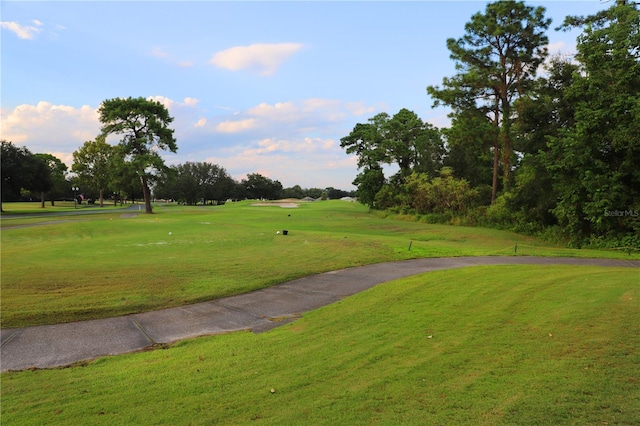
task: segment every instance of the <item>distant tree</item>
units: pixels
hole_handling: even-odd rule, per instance
[[[439,131],[428,123],[424,123],[413,111],[403,108],[386,122],[383,127],[383,139],[382,146],[386,153],[387,162],[398,164],[400,176],[404,178],[413,172],[426,173],[433,176],[440,169],[444,152],[443,142]]]
[[[25,172],[24,165],[27,160],[33,154],[25,147],[17,147],[11,141],[0,140],[1,149],[0,158],[1,162],[0,169],[2,181],[0,207],[0,211],[2,208],[2,201],[6,201],[16,199],[19,197],[21,189],[27,185],[29,177]]]
[[[285,188],[283,191],[283,197],[286,198],[295,198],[300,199],[305,197],[305,193],[303,189],[302,189],[299,184],[289,188]]]
[[[385,182],[385,177],[383,172],[382,165],[388,162],[387,154],[383,145],[383,141],[385,137],[385,124],[390,118],[387,113],[380,113],[369,119],[367,123],[357,123],[349,135],[342,138],[340,146],[345,149],[346,153],[355,155],[357,159],[357,166],[360,172],[352,183],[359,189],[357,191],[360,202],[372,208],[374,205],[376,193],[381,189]]]
[[[49,193],[50,202],[53,207],[55,205],[54,196],[68,192],[68,184],[66,177],[67,166],[58,158],[50,154],[34,154],[34,157],[43,164],[34,165],[36,172],[36,178],[34,183],[40,196],[41,202],[41,207],[45,208],[45,194]]]
[[[362,171],[357,176],[353,183],[358,187],[358,195],[359,201],[372,207],[375,203],[375,196],[386,182],[382,166],[393,164],[399,166],[399,172],[393,178],[396,184],[401,184],[406,177],[413,172],[422,172],[434,174],[441,166],[444,149],[443,142],[439,131],[428,123],[424,123],[413,111],[403,108],[392,117],[385,113],[381,113],[369,119],[367,123],[358,123],[349,135],[341,139],[341,147],[346,149],[347,154],[356,154],[358,169]]]
[[[104,207],[104,194],[109,188],[113,181],[114,157],[116,154],[116,148],[106,142],[104,136],[99,136],[93,141],[88,141],[84,143],[82,147],[73,153],[73,158],[72,171],[77,174],[77,179],[82,183],[96,190],[99,196],[99,203],[100,207]]]
[[[155,195],[162,198],[169,198],[181,200],[190,205],[196,204],[201,201],[222,201],[232,197],[235,182],[227,173],[223,167],[213,164],[205,162],[188,162],[183,164],[172,166],[163,173],[163,177],[157,186],[154,190]]]
[[[476,13],[465,26],[466,34],[460,39],[447,39],[447,45],[459,73],[452,78],[444,78],[442,87],[430,86],[426,89],[434,100],[434,106],[441,104],[451,106],[455,114],[470,108],[483,110],[498,129],[498,137],[493,144],[494,160],[492,186],[492,202],[496,199],[498,187],[498,172],[502,164],[503,184],[506,189],[510,184],[510,177],[514,156],[512,144],[512,124],[515,117],[513,106],[515,99],[527,91],[539,65],[543,62],[547,54],[548,39],[544,32],[550,24],[551,20],[544,17],[544,7],[533,8],[519,1],[498,1],[488,4],[484,14]]]
[[[168,127],[173,120],[166,107],[159,102],[142,98],[130,98],[124,99],[118,98],[105,100],[99,108],[102,135],[106,137],[111,134],[122,135],[120,145],[125,161],[129,163],[136,172],[141,184],[146,213],[152,213],[151,197],[149,184],[155,173],[165,167],[164,162],[160,155],[161,150],[177,151],[177,145],[173,134],[174,130]]]
[[[348,191],[343,190],[334,188],[329,186],[326,190],[329,199],[339,199],[345,197],[347,197],[353,195],[353,193]]]
[[[137,199],[143,199],[143,193],[141,187],[139,174],[134,165],[126,160],[126,154],[122,146],[114,146],[114,151],[110,166],[110,182],[109,189],[114,191],[114,204],[116,198],[134,201]],[[163,168],[159,173],[164,173],[166,169]]]
[[[374,166],[371,168],[365,167],[361,173],[356,178],[353,183],[357,188],[356,194],[359,202],[366,205],[370,208],[375,208],[376,194],[382,189],[386,182],[383,170],[380,166]]]
[[[241,183],[244,187],[249,198],[260,199],[276,199],[281,197],[282,193],[282,184],[278,181],[269,179],[269,178],[257,173],[248,174],[246,179],[243,179]]]

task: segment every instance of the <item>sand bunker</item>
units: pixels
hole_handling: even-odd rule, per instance
[[[290,202],[262,202],[260,203],[255,203],[250,205],[253,206],[277,206],[283,208],[297,208],[298,204]]]

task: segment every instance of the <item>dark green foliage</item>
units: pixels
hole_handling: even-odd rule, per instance
[[[154,197],[179,200],[191,205],[203,202],[213,202],[220,203],[233,196],[235,181],[231,178],[223,167],[205,162],[188,162],[170,168],[166,170],[160,183],[154,190]]]
[[[152,213],[149,184],[153,177],[153,171],[158,171],[164,169],[164,162],[160,155],[159,151],[166,150],[177,152],[177,145],[173,134],[174,130],[169,127],[173,120],[167,108],[159,102],[142,98],[129,98],[123,99],[117,98],[104,101],[99,109],[102,135],[106,137],[111,134],[121,135],[120,145],[120,151],[126,161],[135,171],[140,181],[145,202],[146,212]]]
[[[418,215],[433,214],[447,214],[451,216],[464,214],[476,205],[479,195],[479,191],[471,187],[467,181],[454,177],[450,168],[445,167],[440,171],[440,176],[432,179],[426,174],[414,172],[408,176],[403,184],[398,186],[386,185],[378,193],[376,197],[376,205],[382,208],[395,208],[405,212],[411,212]]]
[[[358,168],[362,170],[353,182],[358,188],[358,197],[360,202],[371,207],[379,207],[376,203],[388,204],[382,198],[376,199],[376,195],[387,182],[382,169],[383,165],[396,165],[399,169],[398,173],[390,179],[393,186],[402,185],[407,177],[413,172],[424,173],[433,175],[440,169],[445,150],[442,138],[439,130],[429,124],[422,121],[414,112],[403,108],[392,117],[385,113],[381,113],[369,119],[367,123],[358,123],[349,135],[341,139],[341,145],[348,154],[356,154],[358,161]]]
[[[68,183],[66,179],[67,166],[58,158],[50,154],[35,154],[34,156],[37,160],[36,170],[34,174],[36,178],[35,185],[30,189],[40,193],[41,203],[41,207],[45,208],[45,196],[48,192],[51,205],[54,206],[54,197],[64,195],[68,189]]]
[[[247,174],[247,178],[241,181],[240,185],[244,190],[247,198],[256,199],[277,199],[281,197],[283,188],[281,183],[279,181],[271,179],[258,173]]]
[[[578,58],[583,72],[577,74],[565,93],[575,108],[575,126],[562,129],[557,136],[550,137],[544,161],[553,178],[553,187],[558,197],[558,204],[552,211],[575,244],[580,245],[595,236],[606,236],[613,238],[640,233],[640,114],[640,15],[634,6],[617,5],[593,17],[567,19],[568,24],[581,23],[587,24],[584,32],[578,39]]]
[[[514,117],[513,105],[516,99],[529,90],[537,69],[547,55],[548,38],[544,33],[551,21],[544,17],[544,8],[526,6],[523,2],[509,1],[499,1],[488,4],[484,14],[476,13],[465,26],[465,35],[458,39],[447,39],[447,45],[459,73],[451,78],[444,78],[442,87],[428,86],[427,91],[434,100],[434,106],[445,104],[453,109],[452,118],[460,115],[467,111],[478,111],[485,115],[496,128],[492,139],[493,157],[492,202],[496,198],[498,190],[498,171],[502,171],[502,186],[507,189],[511,183],[511,171],[514,158],[511,127]]]
[[[8,141],[2,140],[1,145],[2,201],[19,199],[23,191],[27,194],[34,192],[41,200],[41,207],[45,208],[45,194],[51,192],[63,193],[66,186],[65,174],[67,166],[51,154],[33,154],[25,147],[18,147]]]
[[[29,185],[28,181],[29,177],[25,172],[23,167],[27,160],[33,154],[25,147],[18,147],[9,141],[1,140],[1,166],[0,168],[2,180],[2,201],[14,199],[18,198],[22,188]]]
[[[105,193],[108,189],[110,185],[115,188],[113,184],[115,180],[113,175],[117,172],[117,167],[118,162],[114,158],[117,154],[117,149],[111,145],[107,144],[104,137],[99,137],[94,141],[88,141],[79,149],[73,153],[73,158],[72,171],[76,173],[79,183],[92,189],[97,191],[100,205],[102,208]]]

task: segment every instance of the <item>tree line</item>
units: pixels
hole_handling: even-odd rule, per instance
[[[61,160],[49,154],[33,154],[25,147],[17,147],[9,141],[1,140],[2,201],[36,197],[41,200],[41,207],[45,208],[45,198],[49,198],[54,206],[55,200],[68,197],[71,193],[81,202],[86,197],[102,206],[106,197],[115,200],[144,199],[146,213],[152,213],[152,198],[170,199],[187,204],[219,204],[229,199],[273,199],[285,197],[339,198],[354,194],[333,188],[320,189],[316,188],[303,189],[298,185],[285,189],[280,182],[256,173],[250,174],[239,182],[232,179],[223,167],[205,162],[191,162],[167,167],[160,155],[161,151],[177,152],[177,145],[170,124],[173,120],[165,106],[156,101],[132,97],[105,100],[98,110],[101,124],[101,132],[94,140],[85,142],[73,155],[73,162],[70,172]],[[116,146],[105,142],[110,135],[120,136],[120,141]]]
[[[581,28],[575,57],[549,56],[546,32],[551,23],[542,7],[531,7],[520,1],[498,1],[487,5],[485,11],[472,16],[462,37],[447,39],[447,46],[458,71],[454,76],[444,78],[441,85],[426,87],[436,106],[450,107],[451,127],[438,129],[424,122],[413,112],[403,108],[393,116],[382,113],[356,125],[350,134],[341,139],[341,145],[349,154],[357,155],[359,172],[354,181],[360,201],[373,208],[417,215],[429,221],[497,226],[562,240],[574,246],[623,246],[640,248],[640,17],[636,4],[620,1],[593,16],[569,16],[557,30]],[[382,169],[391,165],[398,171],[387,178]]]
[[[39,200],[43,209],[48,202],[54,207],[56,200],[72,200],[75,195],[78,202],[92,203],[103,206],[105,201],[114,203],[144,199],[139,176],[119,151],[119,147],[107,144],[102,136],[93,141],[88,141],[73,153],[73,163],[70,169],[59,159],[49,154],[33,154],[25,147],[19,147],[8,141],[0,141],[2,149],[2,201]],[[273,180],[258,173],[249,174],[242,180],[234,180],[222,166],[206,162],[187,162],[183,164],[160,167],[156,173],[148,175],[147,184],[151,185],[153,198],[171,200],[188,205],[204,204],[209,205],[223,204],[227,200],[296,198],[335,199],[355,195],[354,191],[346,191],[334,188],[303,188],[298,185],[286,188],[277,180]],[[80,190],[73,191],[74,186]]]

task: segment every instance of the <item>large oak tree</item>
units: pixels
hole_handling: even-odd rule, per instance
[[[120,150],[125,159],[135,170],[140,181],[145,204],[145,213],[152,213],[149,183],[154,177],[155,173],[165,167],[164,161],[160,155],[161,150],[177,151],[176,140],[173,135],[174,130],[168,127],[173,120],[167,108],[159,102],[140,97],[136,98],[129,97],[125,99],[119,98],[105,100],[99,109],[100,121],[103,125],[101,129],[102,135],[106,137],[111,134],[121,135]]]

